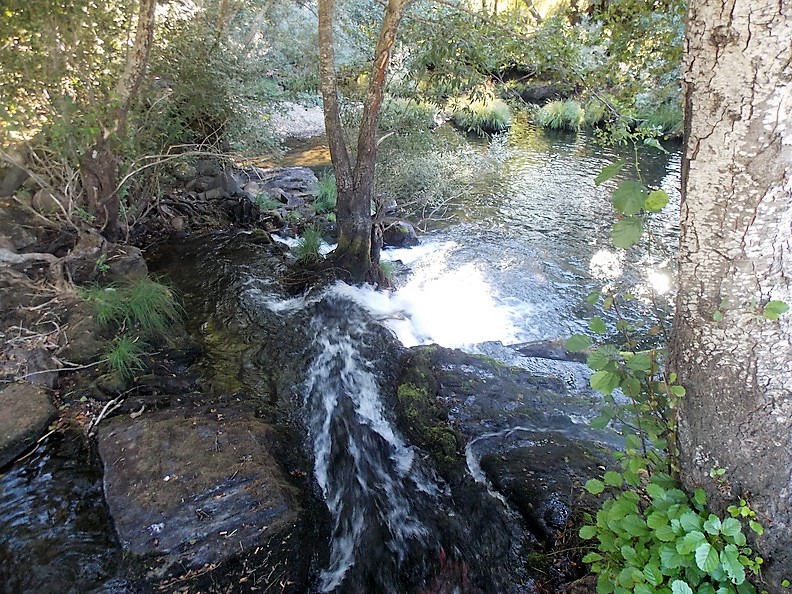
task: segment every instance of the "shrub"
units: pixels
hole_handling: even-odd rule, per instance
[[[274,210],[282,206],[282,203],[272,198],[268,193],[262,193],[255,196],[253,203],[262,211],[267,211]]]
[[[553,101],[548,103],[536,112],[534,119],[535,124],[541,127],[557,130],[568,130],[579,131],[585,120],[585,113],[579,102],[572,100],[567,100],[563,101]]]
[[[463,130],[481,135],[507,130],[512,124],[512,116],[510,108],[503,100],[494,98],[484,98],[482,99],[474,99],[455,102],[452,107],[452,112],[454,123]]]
[[[434,126],[437,108],[430,104],[402,98],[389,98],[383,102],[378,124],[382,130],[406,130],[429,129]]]

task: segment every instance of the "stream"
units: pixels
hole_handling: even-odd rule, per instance
[[[671,206],[653,224],[653,233],[665,250],[617,252],[607,239],[613,216],[608,196],[618,179],[597,188],[592,181],[603,167],[620,158],[631,159],[631,150],[601,146],[585,134],[551,133],[523,127],[487,142],[470,143],[484,165],[470,191],[451,204],[446,219],[431,226],[416,248],[384,250],[383,258],[395,262],[394,291],[381,292],[339,284],[296,297],[284,294],[273,284],[271,264],[233,233],[182,242],[156,264],[182,294],[191,318],[190,330],[208,350],[196,366],[204,391],[246,394],[269,403],[263,417],[300,435],[312,475],[310,499],[326,517],[325,544],[312,543],[309,582],[287,592],[537,592],[533,576],[522,561],[527,551],[552,532],[552,518],[527,527],[519,519],[522,512],[486,472],[494,457],[506,458],[511,450],[546,446],[549,431],[569,438],[608,444],[609,437],[591,433],[586,424],[598,399],[589,390],[584,364],[521,353],[518,346],[586,331],[584,297],[599,286],[618,283],[636,296],[636,312],[651,304],[649,287],[662,296],[672,293],[670,273],[679,204],[680,152],[640,151],[643,182],[669,191]],[[0,476],[0,592],[144,592],[148,588],[127,581],[118,569],[124,557],[101,502],[101,468],[93,453],[51,442]],[[467,441],[457,477],[441,476],[428,458],[397,426],[392,389],[404,347],[434,344],[518,367],[538,378],[524,401],[499,402],[499,395],[465,395],[463,385],[450,397],[449,417]],[[487,370],[462,358],[444,363],[483,385],[490,381]],[[568,513],[551,501],[545,518]]]

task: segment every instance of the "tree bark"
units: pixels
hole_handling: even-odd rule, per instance
[[[336,215],[339,234],[338,246],[332,256],[333,264],[350,273],[355,280],[364,280],[371,273],[372,257],[372,234],[371,205],[374,193],[374,176],[377,150],[376,129],[379,112],[382,104],[386,74],[399,25],[409,0],[389,0],[385,10],[382,28],[377,42],[360,127],[354,168],[343,136],[339,105],[333,47],[333,28],[334,0],[319,0],[319,13],[320,81],[324,104],[325,124],[332,161],[335,172],[338,193]]]
[[[119,220],[120,204],[116,189],[118,178],[118,163],[116,155],[117,138],[125,133],[127,115],[139,91],[148,63],[153,41],[156,8],[157,0],[140,0],[135,38],[133,46],[128,56],[124,71],[116,86],[116,96],[118,103],[113,113],[113,120],[110,128],[106,130],[93,146],[86,151],[80,159],[80,171],[88,207],[95,212],[97,224],[106,238],[112,242],[119,237]]]
[[[715,507],[722,509],[738,497],[746,497],[767,529],[756,545],[766,560],[763,587],[772,592],[781,592],[780,581],[792,577],[792,315],[783,315],[775,322],[762,317],[763,307],[772,300],[792,301],[792,3],[761,0],[691,0],[686,41],[686,147],[682,175],[683,191],[677,308],[670,352],[670,365],[688,391],[679,413],[679,447],[681,476],[687,487],[705,487]],[[712,468],[727,468],[726,483],[716,483],[709,475]]]

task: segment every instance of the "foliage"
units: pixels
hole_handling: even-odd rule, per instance
[[[636,114],[639,127],[646,131],[657,135],[680,136],[683,130],[683,112],[682,107],[679,101],[675,101],[665,103],[653,108],[640,111]]]
[[[661,349],[638,350],[639,341],[632,336],[633,327],[621,316],[620,305],[626,297],[612,292],[590,294],[589,305],[601,303],[604,310],[614,312],[616,329],[625,341],[621,344],[604,343],[595,346],[590,336],[579,334],[568,339],[567,349],[588,352],[587,364],[591,369],[590,386],[604,395],[605,405],[591,426],[601,429],[611,423],[625,434],[625,449],[614,454],[621,467],[587,482],[585,488],[592,494],[605,496],[599,511],[579,531],[580,538],[596,541],[596,548],[582,558],[598,576],[597,594],[624,593],[649,594],[746,593],[757,592],[747,578],[758,573],[763,562],[748,545],[746,528],[761,536],[763,528],[745,499],[728,508],[729,517],[721,517],[708,510],[706,492],[699,488],[691,495],[681,490],[676,479],[676,412],[686,390],[676,383],[676,374],[665,372]],[[625,249],[639,241],[649,218],[668,204],[668,196],[661,190],[650,190],[639,181],[628,179],[620,182],[612,195],[612,203],[620,217],[613,227],[611,238],[615,246]],[[622,169],[624,161],[607,166],[595,179],[597,185],[611,179]],[[608,324],[597,315],[589,320],[589,328],[596,336],[608,333]],[[711,477],[723,482],[725,469],[713,469]]]
[[[146,336],[154,336],[163,334],[181,319],[180,309],[171,290],[166,286],[147,277],[144,277],[129,284],[119,286],[97,287],[81,290],[81,296],[94,305],[96,312],[96,319],[101,324],[139,333]]]
[[[144,351],[144,345],[139,337],[131,338],[127,335],[123,334],[114,339],[111,347],[108,351],[105,356],[108,368],[112,371],[116,372],[121,377],[126,379],[132,376],[135,371],[141,371],[144,367],[143,361]]]
[[[318,214],[325,214],[334,210],[336,206],[337,196],[337,189],[335,177],[334,173],[324,173],[319,179],[317,198],[314,202],[314,208]]]
[[[510,108],[503,100],[489,97],[482,98],[471,98],[453,101],[450,106],[455,124],[467,132],[471,132],[481,135],[507,130],[511,125],[512,117]]]
[[[398,97],[388,97],[383,103],[378,124],[380,130],[387,132],[391,131],[406,132],[424,129],[429,129],[434,126],[437,108],[429,103]]]
[[[394,261],[385,260],[381,260],[379,263],[380,270],[382,274],[388,282],[392,281],[396,269]]]
[[[554,101],[550,102],[538,110],[534,116],[534,121],[538,126],[558,130],[571,130],[578,131],[586,120],[586,115],[579,102],[572,100],[565,101]]]
[[[295,255],[299,263],[309,265],[321,261],[322,257],[320,253],[320,249],[323,241],[321,231],[316,227],[307,227],[304,231],[299,243],[294,247]]]

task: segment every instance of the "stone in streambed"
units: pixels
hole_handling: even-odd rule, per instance
[[[136,555],[165,555],[163,570],[177,563],[188,568],[219,563],[233,555],[257,546],[263,537],[291,525],[298,514],[292,490],[268,451],[272,438],[272,428],[254,416],[254,412],[243,408],[206,408],[175,410],[143,415],[135,420],[129,417],[117,418],[100,425],[98,445],[104,468],[105,497],[123,548]]]
[[[0,467],[4,466],[31,447],[43,433],[57,414],[57,410],[53,405],[46,391],[38,386],[24,383],[16,383],[9,385],[0,392],[0,458]]]

